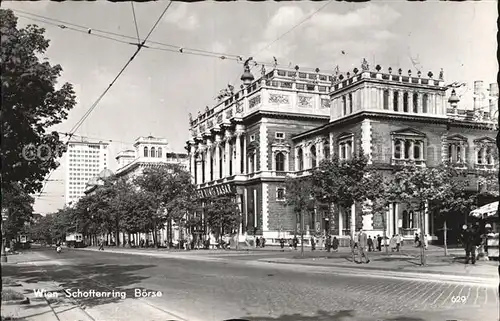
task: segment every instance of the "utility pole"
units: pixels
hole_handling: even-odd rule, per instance
[[[7,254],[5,249],[5,245],[7,238],[5,237],[6,233],[5,228],[5,223],[3,222],[6,222],[8,217],[8,209],[4,208],[2,208],[2,219],[1,223],[2,237],[1,256],[1,261],[2,263],[6,263],[7,261]]]

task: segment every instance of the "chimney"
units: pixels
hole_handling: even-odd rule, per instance
[[[474,110],[480,109],[481,107],[482,100],[483,86],[483,81],[474,81]]]
[[[489,87],[489,109],[490,117],[494,117],[496,112],[498,111],[498,102],[499,90],[498,83],[491,83]]]

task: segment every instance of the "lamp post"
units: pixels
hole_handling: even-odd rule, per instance
[[[1,261],[2,263],[6,263],[8,260],[7,261],[7,256],[5,248],[6,239],[5,235],[5,231],[4,229],[5,223],[3,222],[7,221],[8,215],[8,209],[4,209],[3,207],[2,212],[2,222],[1,224],[2,236],[1,257]]]

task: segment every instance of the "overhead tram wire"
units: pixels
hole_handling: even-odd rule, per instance
[[[335,0],[330,0],[313,12],[304,19],[295,25],[287,31],[279,36],[274,40],[267,45],[262,48],[256,53],[250,56],[250,57],[254,57],[256,56],[277,42],[297,28],[307,21],[311,19],[311,18],[322,10],[327,6]],[[257,63],[257,64],[262,65],[270,65],[275,66],[275,64],[270,64],[272,63],[266,64],[261,64]],[[254,65],[250,67],[250,71],[251,70],[257,65]],[[310,68],[303,68],[303,70],[307,70]],[[314,70],[312,67],[310,70]]]
[[[20,17],[58,27],[64,29],[84,33],[90,36],[94,36],[105,39],[125,44],[137,46],[136,42],[131,42],[99,34],[98,33],[106,34],[126,39],[136,40],[136,37],[121,34],[88,27],[64,21],[22,11],[21,10],[13,9],[15,11],[41,18],[46,20],[43,20],[27,16],[17,15]],[[147,40],[145,44],[155,44],[163,47],[144,46],[145,49],[169,52],[180,54],[198,56],[239,62],[243,62],[243,55],[230,54],[180,46],[160,42],[151,40]],[[273,63],[268,62],[254,61],[259,65],[270,66],[274,66]],[[314,71],[314,68],[309,68],[303,67],[300,69],[307,71]],[[73,26],[81,29],[72,28],[67,26]]]
[[[172,4],[171,0],[155,23],[146,37],[142,43],[137,43],[137,48],[135,52],[111,83],[91,107],[80,120],[75,125],[70,132],[70,134],[66,145],[68,145],[72,137],[79,128],[97,106],[98,104],[111,88],[118,79],[144,46],[147,40],[163,17]],[[50,178],[54,171],[49,173],[49,174],[45,182],[40,191],[39,196],[42,194]]]
[[[98,104],[111,88],[116,82],[130,64],[135,58],[144,46],[147,40],[155,29],[165,14],[172,4],[171,0],[155,23],[148,34],[142,42],[143,43],[137,43],[137,48],[135,52],[124,66],[106,89],[91,107],[70,131],[70,135],[68,140],[68,144],[71,139],[72,135],[76,132],[97,106]]]
[[[131,1],[132,12],[133,14],[134,22],[137,36],[137,40],[139,44],[140,43],[140,39],[138,27],[135,11],[134,7],[134,3],[135,2]]]
[[[36,19],[31,17],[21,16],[24,18],[40,22],[45,23],[65,29],[77,31],[86,33],[92,36],[100,36],[96,32],[110,35],[118,37],[127,39],[136,40],[136,37],[131,36],[108,31],[97,29],[68,22],[44,16],[23,11],[22,10],[12,9],[14,12],[18,12],[47,20],[47,21]],[[238,59],[239,55],[230,54],[211,51],[193,48],[179,46],[151,40],[148,40],[147,43],[150,44],[160,45],[161,46],[170,48],[174,52],[183,53],[183,51],[190,51],[204,54],[208,55],[219,56],[217,57],[223,56],[229,59]],[[136,44],[114,38],[108,37],[111,40],[117,41],[129,44]],[[82,29],[82,30],[66,27],[70,26]],[[156,48],[159,49],[164,49],[162,48]],[[91,32],[89,33],[89,29]]]

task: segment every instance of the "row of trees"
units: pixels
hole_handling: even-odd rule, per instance
[[[136,233],[152,233],[154,246],[159,246],[161,242],[157,239],[158,231],[167,227],[168,245],[172,242],[173,223],[181,230],[190,232],[208,230],[218,235],[227,232],[233,232],[239,221],[239,215],[238,206],[230,195],[215,196],[201,199],[197,194],[189,172],[184,170],[179,166],[173,164],[155,168],[145,169],[143,173],[131,181],[124,178],[113,178],[108,179],[92,193],[81,198],[74,207],[63,209],[52,215],[47,216],[34,229],[34,237],[43,240],[63,239],[67,233],[78,232],[90,237],[90,242],[95,244],[100,235],[113,235],[118,247],[120,243],[119,233],[126,235],[128,240],[138,244],[138,240],[133,239]],[[204,206],[203,215],[200,215],[202,211],[202,202]]]
[[[420,222],[424,222],[423,213],[427,210],[441,217],[444,222],[444,228],[446,233],[446,222],[454,216],[466,214],[475,208],[479,196],[498,197],[498,180],[495,174],[490,172],[476,173],[476,178],[481,185],[489,188],[478,191],[471,191],[469,173],[447,164],[432,168],[422,167],[411,164],[384,171],[368,164],[368,160],[362,152],[349,160],[343,161],[336,157],[324,161],[314,170],[310,176],[294,178],[288,178],[286,182],[287,205],[292,206],[297,216],[297,221],[302,223],[304,214],[313,203],[325,204],[330,207],[329,213],[333,212],[331,206],[334,205],[349,210],[353,204],[363,204],[366,211],[380,217],[383,224],[384,234],[387,229],[385,217],[391,203],[396,202],[406,205],[409,210],[413,210],[417,213],[421,213]],[[426,256],[422,254],[423,261]]]

